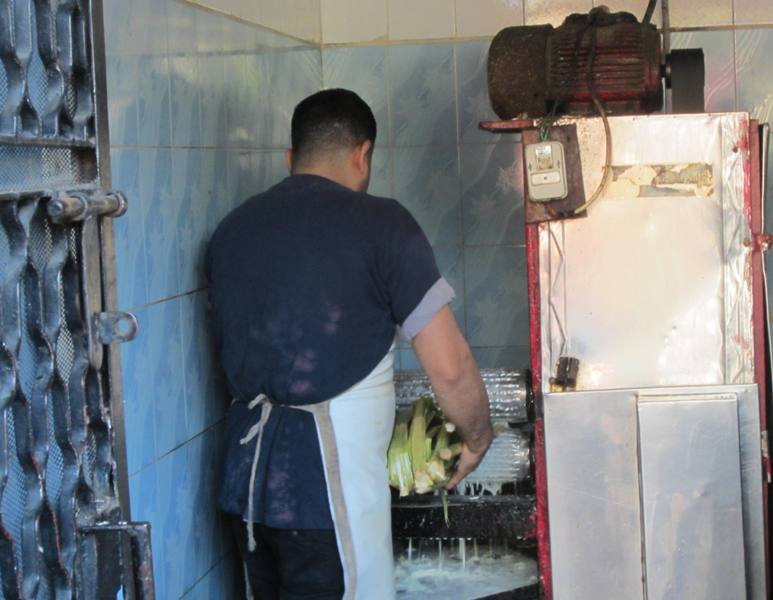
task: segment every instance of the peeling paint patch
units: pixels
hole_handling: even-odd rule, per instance
[[[712,197],[714,193],[714,180],[712,164],[707,163],[682,163],[684,164],[661,165],[644,164],[629,166],[612,166],[612,179],[607,187],[604,195],[609,198],[625,199],[643,197]]]

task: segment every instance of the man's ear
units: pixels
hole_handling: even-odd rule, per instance
[[[294,158],[292,149],[289,149],[285,151],[285,156],[286,164],[288,168],[288,169],[292,174],[293,168],[293,166]]]
[[[356,147],[354,156],[356,168],[361,175],[366,175],[370,169],[370,160],[373,148],[373,143],[369,140],[367,140]]]

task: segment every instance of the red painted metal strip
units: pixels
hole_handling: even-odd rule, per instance
[[[761,248],[755,244],[751,257],[753,306],[754,354],[755,380],[758,385],[760,400],[760,412],[761,426],[764,432],[767,426],[768,371],[768,363],[766,349],[766,313],[763,271],[764,267],[764,256]],[[753,238],[760,236],[764,233],[762,203],[760,145],[758,122],[753,120],[749,124],[749,138],[748,145],[749,155],[746,159],[745,171],[746,179],[744,203]],[[763,484],[763,494],[765,529],[765,541],[766,557],[770,557],[769,513],[768,509],[769,497],[769,485]],[[769,558],[766,562],[766,574],[768,593],[768,598],[772,598],[770,564]],[[763,465],[766,473],[770,473],[771,464],[769,456]]]
[[[532,384],[535,400],[541,400],[542,358],[541,337],[540,300],[539,257],[539,224],[526,225],[527,282],[528,286],[530,347],[530,361],[532,373]]]
[[[542,392],[541,393],[542,368],[539,263],[539,224],[526,225],[527,280],[528,285],[530,331],[530,358],[532,374],[532,388],[538,411],[534,426],[534,441],[536,488],[537,501],[536,530],[538,549],[538,559],[540,579],[545,600],[552,600],[552,586],[549,533],[547,479],[545,453],[544,423],[541,412]]]
[[[502,121],[483,121],[479,123],[479,128],[494,133],[519,132],[526,129],[537,128],[539,127],[539,121],[534,119],[530,119],[517,119]]]
[[[545,460],[545,453],[544,422],[542,418],[535,420],[534,429],[535,458],[536,468],[537,512],[537,525],[536,529],[538,545],[538,555],[539,575],[545,600],[552,600],[552,585],[550,551],[547,488],[547,478]]]

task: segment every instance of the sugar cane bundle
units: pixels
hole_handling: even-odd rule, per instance
[[[462,449],[453,425],[447,421],[442,413],[435,405],[431,397],[425,396],[416,401],[411,409],[402,409],[398,413],[394,430],[388,452],[388,465],[390,477],[390,485],[398,490],[401,497],[414,493],[422,494],[443,488],[452,475],[455,461]]]

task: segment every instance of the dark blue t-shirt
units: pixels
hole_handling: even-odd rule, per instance
[[[354,192],[327,179],[312,175],[294,175],[235,209],[220,225],[211,240],[207,261],[213,317],[218,334],[220,357],[231,392],[236,400],[228,415],[226,455],[219,501],[222,510],[246,516],[250,472],[255,445],[239,443],[260,416],[260,409],[249,410],[246,403],[264,393],[276,407],[264,431],[254,493],[255,521],[279,528],[332,528],[317,434],[312,415],[285,406],[315,404],[335,397],[366,377],[386,354],[394,340],[397,326],[403,324],[440,277],[431,248],[416,220],[397,201]]]

